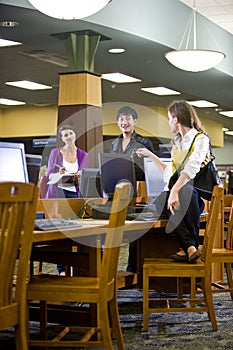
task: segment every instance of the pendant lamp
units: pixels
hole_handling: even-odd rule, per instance
[[[69,20],[80,19],[91,15],[99,11],[108,4],[112,0],[28,0],[37,10],[51,17],[60,19]]]
[[[191,49],[186,49],[180,50],[180,49],[167,52],[164,56],[171,64],[178,68],[182,70],[193,72],[198,72],[207,70],[214,67],[218,64],[225,58],[225,54],[219,51],[211,50],[201,50],[197,49],[197,40],[196,17],[196,13],[195,0],[192,13],[192,19],[189,25],[189,36],[187,40],[187,45],[190,40],[191,27],[193,23],[193,36],[194,48],[190,50]],[[180,46],[181,47],[183,39],[182,40]]]

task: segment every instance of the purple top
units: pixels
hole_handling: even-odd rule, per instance
[[[56,164],[62,167],[63,165],[63,157],[61,151],[60,153],[60,149],[56,148],[51,151],[48,162],[48,168],[46,176],[47,177],[47,181],[49,181],[49,174],[54,173],[58,172],[58,167],[54,164]],[[85,151],[78,148],[77,149],[78,169],[87,168],[88,166],[88,153]],[[45,198],[57,198],[58,196],[58,188],[57,184],[52,184],[48,185],[48,189]],[[77,185],[76,188],[77,194],[79,190],[78,186]]]

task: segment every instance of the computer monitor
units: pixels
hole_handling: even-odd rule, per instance
[[[108,198],[111,200],[113,197],[115,186],[118,183],[124,180],[131,183],[132,187],[131,193],[132,197],[136,197],[136,186],[135,169],[133,161],[131,156],[127,154],[120,154],[102,153],[98,154],[100,173],[100,177],[101,189],[103,197]]]
[[[28,182],[28,175],[26,163],[25,150],[24,144],[20,143],[6,142],[0,142],[0,182],[7,181]]]
[[[171,151],[172,147],[171,143],[167,143],[169,144],[159,144],[160,157],[163,158],[170,158],[171,156]]]
[[[163,177],[163,173],[161,167],[154,162],[151,158],[145,157],[144,160],[144,168],[145,176],[146,188],[147,196],[150,197],[157,198],[159,195],[164,189],[165,183]],[[163,162],[167,163],[171,161],[170,158],[160,158]]]
[[[100,180],[99,168],[82,168],[80,172],[80,196],[84,198],[97,198],[101,197]]]
[[[26,161],[28,173],[29,182],[30,182],[36,185],[38,184],[38,181],[40,170],[42,160],[42,156],[41,155],[27,154],[26,155]]]

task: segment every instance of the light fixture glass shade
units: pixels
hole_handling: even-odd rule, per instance
[[[89,16],[101,10],[111,0],[28,0],[36,9],[45,14],[51,17],[68,20],[79,19]]]
[[[196,2],[197,1],[193,0],[193,7],[189,22],[188,22],[186,27],[178,50],[176,50],[165,53],[165,58],[173,65],[178,68],[182,70],[193,72],[199,72],[207,70],[214,67],[222,61],[226,57],[224,53],[214,50],[198,49],[197,42],[197,29],[196,6]],[[191,29],[193,29],[193,48],[189,49],[189,45],[191,41]],[[186,42],[185,49],[181,49],[185,38],[186,36]]]
[[[225,58],[225,54],[221,52],[217,51],[207,50],[179,50],[175,51],[170,51],[165,54],[166,59],[172,64],[179,69],[187,71],[194,72],[204,71],[214,67],[218,64]]]

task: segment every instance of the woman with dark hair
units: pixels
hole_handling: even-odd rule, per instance
[[[56,148],[51,151],[49,156],[47,174],[46,174],[48,183],[50,183],[46,194],[46,198],[79,198],[79,170],[88,167],[88,153],[85,151],[76,147],[75,143],[76,139],[76,135],[75,131],[71,125],[63,125],[58,129],[57,138],[61,140],[64,146],[60,148]],[[58,264],[57,267],[59,275],[65,275],[65,268],[62,264]],[[59,178],[58,174],[67,174],[68,182],[62,182],[62,178],[57,183],[56,179]],[[61,215],[57,213],[55,214],[58,218]]]
[[[171,256],[174,261],[188,261],[193,264],[201,255],[198,249],[199,241],[200,215],[204,208],[204,203],[198,192],[192,184],[192,181],[201,168],[210,160],[209,146],[210,142],[209,138],[202,127],[200,121],[194,108],[185,101],[174,101],[168,108],[168,120],[171,131],[176,134],[172,142],[172,148],[171,155],[172,161],[170,166],[164,163],[154,154],[144,148],[138,149],[137,153],[139,157],[150,157],[155,162],[160,165],[166,179],[169,179],[183,161],[194,139],[190,154],[182,168],[176,181],[170,190],[162,193],[158,198],[156,202],[156,207],[159,213],[164,212],[169,219],[167,227],[167,232],[175,232],[181,247],[179,251]]]
[[[83,168],[88,168],[88,156],[87,152],[81,149],[77,148],[75,144],[76,138],[76,134],[72,126],[68,125],[62,125],[58,130],[58,138],[64,143],[64,147],[53,149],[50,154],[48,162],[47,177],[48,182],[51,182],[48,187],[46,198],[75,198],[79,197],[79,184],[78,182],[79,176],[78,172]],[[57,176],[58,172],[60,174],[73,174],[66,177],[70,180],[66,183],[61,181],[59,182],[53,181]]]

